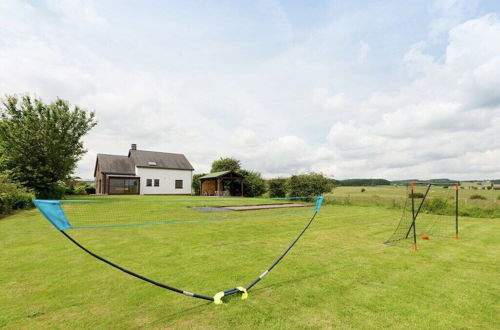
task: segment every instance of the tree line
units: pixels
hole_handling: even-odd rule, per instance
[[[317,173],[313,173],[293,175],[289,178],[276,178],[265,180],[259,172],[245,169],[241,165],[241,161],[232,157],[226,157],[214,161],[211,166],[211,173],[231,170],[244,176],[244,187],[243,192],[245,197],[254,197],[261,196],[267,192],[270,198],[285,197],[307,197],[320,195],[331,191],[334,185],[332,180],[327,178],[323,174]],[[200,195],[201,186],[200,177],[207,175],[207,172],[193,175],[193,190],[196,195]]]

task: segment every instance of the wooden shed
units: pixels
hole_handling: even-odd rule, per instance
[[[200,195],[205,196],[243,196],[244,188],[244,176],[234,171],[229,170],[229,171],[216,172],[208,174],[200,178]]]

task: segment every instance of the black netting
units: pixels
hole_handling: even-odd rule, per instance
[[[415,223],[415,229],[417,240],[425,236],[434,237],[444,237],[451,238],[455,236],[456,231],[455,202],[454,189],[446,187],[429,185],[415,185],[413,192],[414,196],[413,203],[414,203],[413,210],[416,216]],[[413,220],[411,191],[407,186],[406,198],[401,217],[397,227],[385,244],[404,247],[410,247],[414,243]]]

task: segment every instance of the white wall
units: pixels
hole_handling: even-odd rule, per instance
[[[188,170],[159,169],[157,168],[147,168],[135,167],[136,175],[140,177],[140,195],[149,194],[191,194],[192,176],[192,171]],[[183,180],[183,189],[175,189],[175,180]],[[160,187],[154,187],[154,179],[160,179]],[[146,185],[147,179],[152,179],[152,187],[147,187]]]

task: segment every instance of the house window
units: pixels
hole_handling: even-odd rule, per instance
[[[133,178],[134,179],[120,178],[110,178],[109,183],[109,194],[138,194],[139,192],[139,179]]]
[[[147,179],[146,181],[146,185],[147,187],[151,187],[152,185],[152,179]]]
[[[158,179],[154,179],[154,185],[155,187],[159,187],[160,185],[160,180]]]
[[[175,180],[175,188],[178,189],[182,189],[183,187],[183,180]]]

